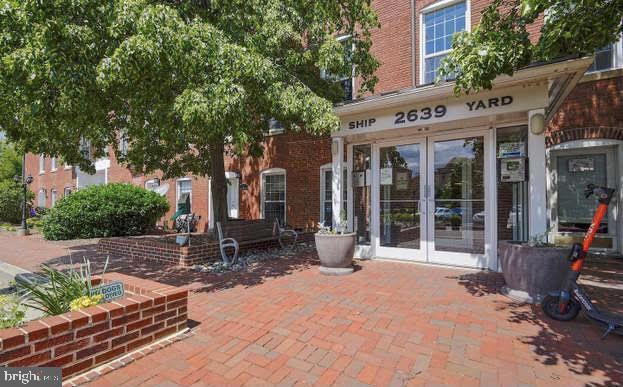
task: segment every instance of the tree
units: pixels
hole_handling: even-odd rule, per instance
[[[484,10],[479,24],[469,32],[458,33],[454,38],[451,52],[442,64],[437,80],[456,77],[455,93],[477,91],[484,89],[491,89],[493,80],[499,75],[504,74],[512,76],[514,72],[534,62],[547,61],[568,56],[591,55],[597,50],[619,39],[623,30],[623,0],[495,0]],[[540,36],[536,42],[530,41],[529,26],[542,21]]]
[[[62,156],[65,161],[93,172],[92,160],[85,156],[101,157],[107,144],[111,144],[119,160],[144,173],[161,170],[165,178],[193,174],[210,176],[213,180],[212,196],[215,220],[226,219],[226,183],[224,175],[224,153],[258,156],[262,154],[262,142],[270,119],[278,119],[288,130],[322,134],[338,128],[338,120],[332,112],[332,103],[340,99],[340,88],[332,79],[321,74],[354,75],[361,79],[360,93],[372,91],[376,82],[374,72],[380,65],[371,53],[371,30],[379,25],[369,0],[327,1],[290,0],[78,0],[0,0],[0,126],[10,139],[22,141],[28,151]],[[337,42],[336,35],[349,35],[348,45]],[[84,152],[87,143],[91,152]]]
[[[4,141],[0,141],[0,181],[10,180],[13,181],[15,176],[21,177],[22,173],[22,153],[17,149],[15,145]]]

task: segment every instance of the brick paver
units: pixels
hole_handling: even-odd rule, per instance
[[[189,312],[194,335],[95,380],[92,384],[105,386],[132,385],[314,384],[323,385],[501,385],[575,386],[586,385],[621,385],[623,381],[623,337],[613,335],[604,341],[599,340],[600,328],[582,318],[570,323],[553,322],[544,317],[539,308],[514,303],[497,293],[504,280],[497,274],[394,262],[372,261],[358,262],[360,269],[350,276],[332,277],[319,275],[314,254],[310,252],[294,260],[282,259],[264,263],[259,271],[218,276],[170,268],[156,268],[114,260],[114,270],[192,289]],[[605,292],[591,286],[590,291],[606,305],[620,310],[623,291],[616,286]],[[45,242],[30,240],[22,250],[34,249],[41,252],[58,248]],[[606,271],[621,270],[622,263],[611,261]],[[0,243],[23,243],[12,239],[0,235]],[[591,280],[599,281],[598,270],[592,269]],[[10,261],[6,252],[0,251],[0,260]],[[617,282],[614,275],[603,281],[609,284]]]

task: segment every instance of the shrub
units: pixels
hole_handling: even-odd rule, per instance
[[[6,180],[4,181],[0,181],[0,221],[3,221],[15,224],[21,222],[22,209],[23,195],[23,191],[22,187],[11,180]],[[27,191],[27,202],[33,199],[34,195],[31,191]]]
[[[25,311],[18,298],[13,295],[0,295],[0,329],[13,328],[21,325],[25,317]]]
[[[46,239],[52,240],[137,235],[143,234],[157,222],[169,210],[169,205],[166,199],[154,192],[128,184],[111,184],[87,187],[63,198],[42,218],[41,229]]]

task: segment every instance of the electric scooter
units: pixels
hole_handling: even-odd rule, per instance
[[[593,304],[590,298],[581,286],[577,282],[587,254],[600,224],[607,211],[610,202],[615,191],[614,189],[603,187],[596,187],[590,183],[584,193],[586,198],[595,195],[598,199],[599,205],[591,224],[585,236],[582,244],[578,243],[574,244],[568,258],[571,263],[571,267],[560,291],[552,292],[545,296],[541,304],[544,313],[555,320],[564,321],[569,321],[575,318],[582,309],[588,318],[606,326],[605,330],[601,338],[603,339],[609,334],[613,332],[623,335],[623,316],[600,310]]]

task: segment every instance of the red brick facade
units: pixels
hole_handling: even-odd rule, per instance
[[[239,212],[241,218],[261,218],[260,172],[269,168],[282,168],[286,170],[286,190],[287,224],[298,229],[313,229],[320,218],[320,166],[331,161],[329,136],[319,138],[306,135],[282,134],[267,137],[265,156],[259,159],[245,158],[230,158],[226,160],[226,170],[238,172],[241,177],[239,182],[249,188],[239,192]],[[376,93],[380,93],[412,87],[422,83],[420,76],[420,12],[435,0],[416,1],[408,0],[374,0],[373,5],[378,12],[381,28],[373,32],[373,50],[382,64],[377,73],[379,80]],[[573,91],[550,123],[547,134],[548,146],[571,140],[585,138],[600,138],[623,139],[623,79],[620,72],[614,69],[612,78],[591,80],[596,76],[590,75]],[[50,205],[50,190],[55,188],[61,198],[64,187],[75,187],[75,174],[70,170],[64,170],[62,166],[55,172],[49,171],[49,159],[46,160],[46,173],[39,175],[38,156],[28,155],[27,171],[35,177],[32,189],[35,194],[42,188],[48,191],[47,205]],[[198,178],[193,181],[192,203],[193,211],[202,216],[200,230],[206,230],[209,217],[208,182],[206,178]],[[108,182],[129,182],[143,186],[146,176],[134,177],[111,156],[111,166],[108,172]],[[479,22],[481,12],[489,2],[488,0],[474,0],[469,5],[472,28]],[[172,214],[176,195],[176,181],[168,181],[171,187],[167,195],[172,205]],[[533,39],[537,39],[541,21],[529,27]]]

